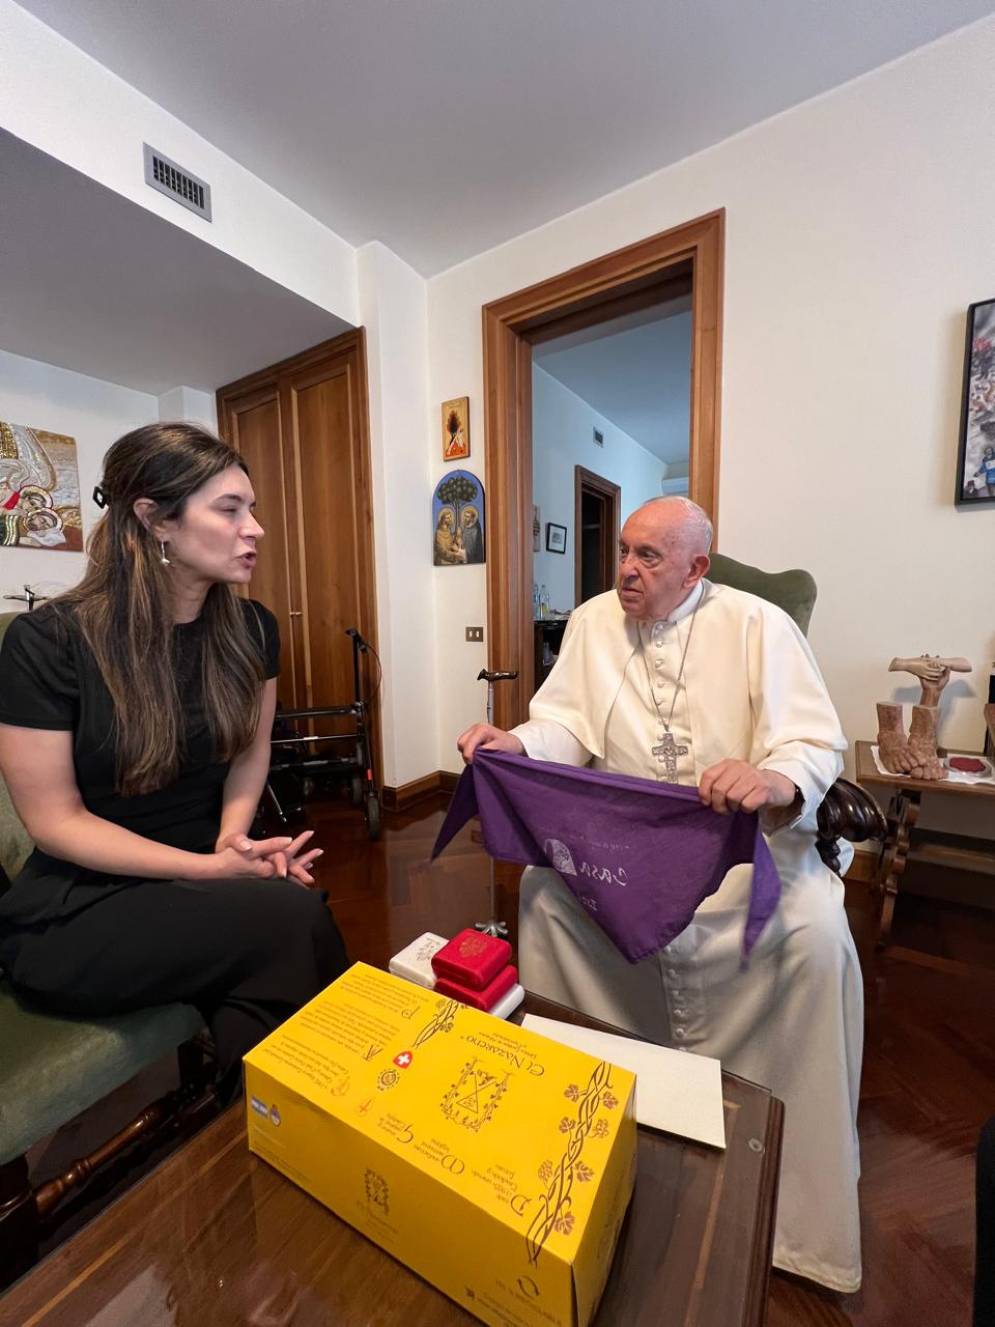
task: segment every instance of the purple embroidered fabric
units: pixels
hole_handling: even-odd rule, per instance
[[[687,927],[701,902],[716,891],[731,866],[752,862],[754,871],[742,947],[747,957],[779,902],[781,883],[756,814],[737,812],[722,816],[700,802],[697,789],[480,750],[462,774],[433,849],[433,859],[441,853],[464,823],[478,814],[485,846],[491,858],[554,868],[593,920],[597,922],[632,964],[660,950]]]

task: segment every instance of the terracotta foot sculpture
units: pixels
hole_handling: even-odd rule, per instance
[[[937,726],[938,712],[937,708],[923,705],[917,705],[912,707],[912,714],[909,733],[909,751],[921,771],[917,777],[929,780],[940,780],[947,778],[947,772],[937,753]]]

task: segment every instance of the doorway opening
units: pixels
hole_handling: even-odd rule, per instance
[[[621,486],[578,465],[575,469],[575,606],[612,588],[615,580],[619,540],[621,512]]]
[[[519,677],[497,692],[495,722],[506,729],[527,718],[528,703],[544,673],[534,612],[536,555],[574,553],[584,524],[583,497],[578,498],[575,478],[574,532],[564,531],[565,520],[540,510],[533,483],[533,396],[534,348],[557,339],[573,337],[615,320],[647,320],[650,310],[686,299],[689,307],[689,401],[687,469],[669,480],[666,469],[651,496],[664,492],[686,492],[716,520],[718,487],[722,277],[724,214],[721,210],[598,259],[484,307],[484,380],[487,487],[492,531],[487,570],[490,668],[518,671]],[[570,597],[577,596],[577,558],[567,583]],[[591,525],[602,524],[591,506]],[[613,579],[617,533],[611,550]]]

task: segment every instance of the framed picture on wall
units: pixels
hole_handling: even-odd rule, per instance
[[[0,548],[79,552],[83,549],[82,525],[76,442],[74,437],[0,420]]]
[[[442,406],[442,449],[444,462],[465,459],[470,456],[469,414],[469,401],[467,396],[444,402]]]
[[[995,503],[995,298],[973,304],[968,308],[964,384],[955,501],[957,505],[966,506]]]
[[[454,470],[446,473],[436,486],[433,496],[433,561],[435,566],[457,566],[485,563],[484,508],[484,494],[482,482],[468,470]]]
[[[546,523],[546,550],[553,553],[565,554],[567,530],[566,526],[552,523]]]

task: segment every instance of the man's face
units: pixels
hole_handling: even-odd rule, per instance
[[[691,547],[683,529],[682,514],[678,509],[652,504],[636,511],[626,522],[621,531],[618,594],[625,613],[632,618],[654,620],[665,618],[683,601],[708,569],[708,558]]]

